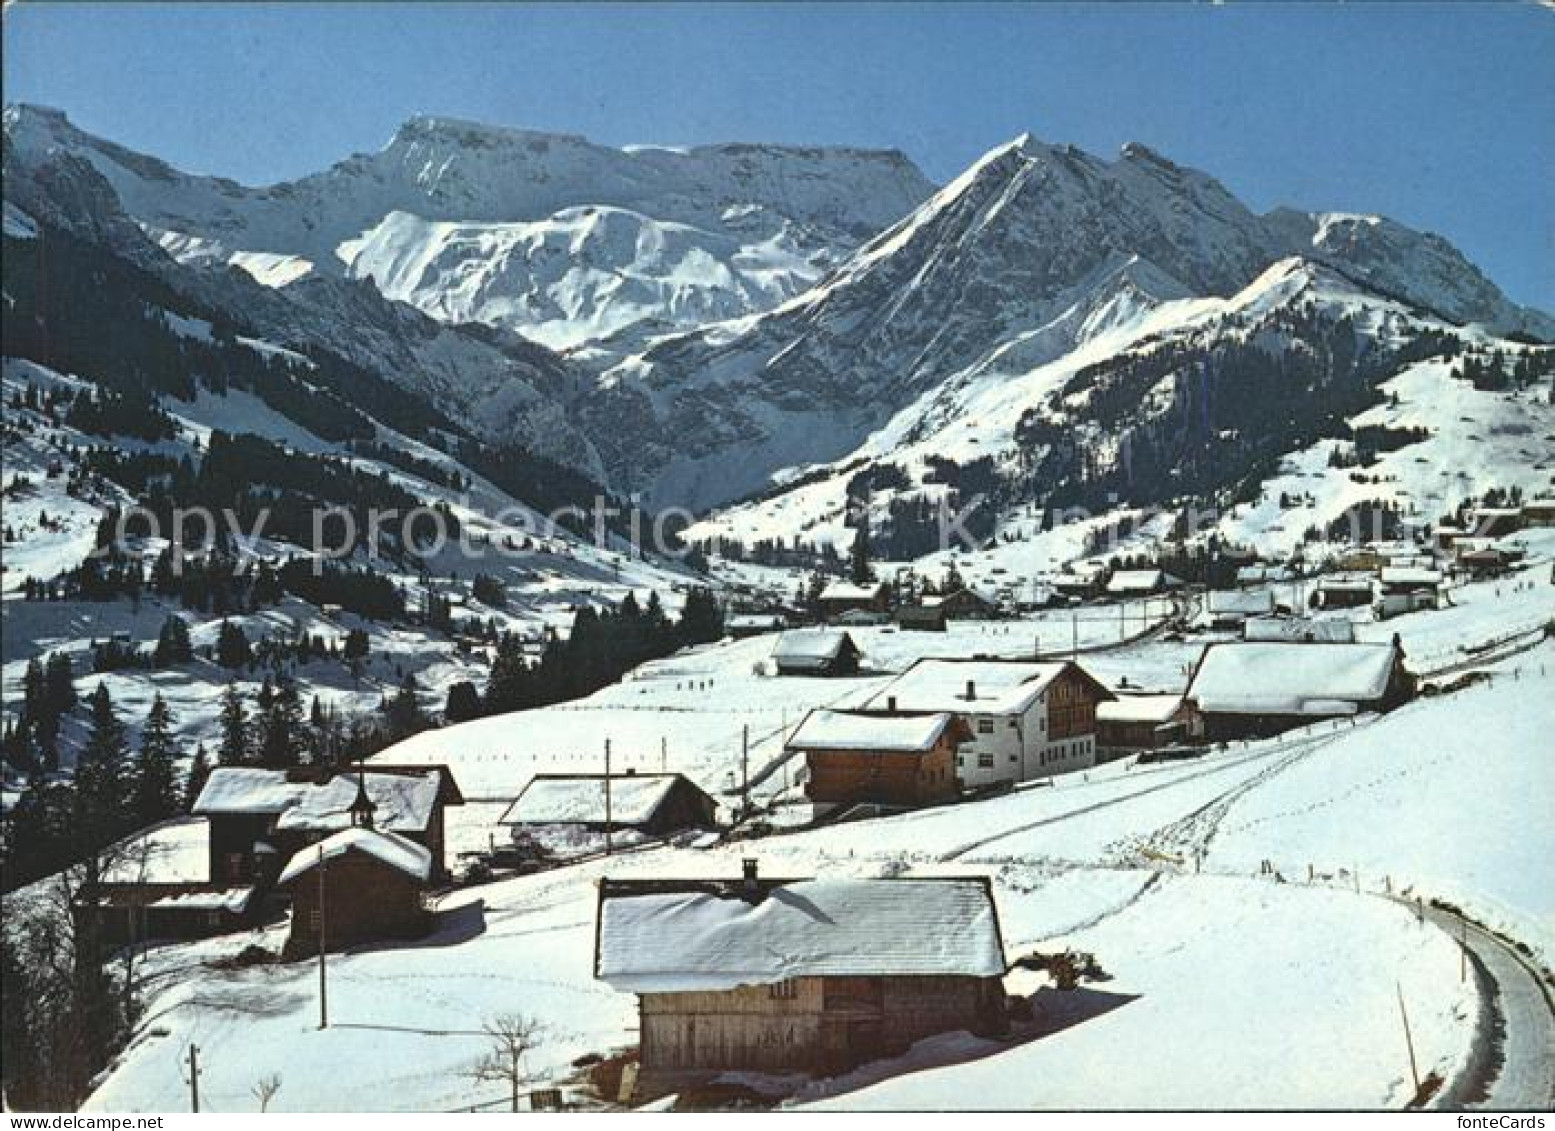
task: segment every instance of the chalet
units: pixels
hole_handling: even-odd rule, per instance
[[[204,818],[186,817],[169,820],[124,840],[105,854],[106,863],[100,882],[77,901],[77,911],[94,916],[107,942],[117,944],[155,939],[187,939],[226,933],[254,926],[259,907],[252,884],[223,885],[211,882],[208,851],[209,825]]]
[[[899,1054],[924,1037],[957,1030],[992,1036],[1004,1031],[1003,944],[990,882],[986,878],[758,879],[754,860],[746,860],[743,881],[600,880],[594,955],[594,976],[615,989],[638,995],[640,1046],[635,1103],[733,1072],[838,1075],[871,1060]]]
[[[1475,579],[1492,579],[1503,575],[1510,567],[1512,560],[1511,554],[1498,548],[1488,547],[1480,549],[1464,550],[1456,555],[1456,564],[1468,577]]]
[[[1266,589],[1223,590],[1210,591],[1206,596],[1205,620],[1212,629],[1229,630],[1239,629],[1249,618],[1273,614],[1275,605],[1273,591]]]
[[[1309,644],[1276,642],[1243,642],[1212,644],[1205,649],[1185,695],[1190,713],[1190,735],[1212,741],[1265,737],[1323,719],[1351,717],[1363,712],[1390,710],[1414,696],[1416,678],[1405,668],[1403,650],[1396,639],[1390,644]]]
[[[908,807],[950,800],[958,796],[956,748],[971,735],[963,719],[946,712],[886,715],[818,709],[811,712],[789,738],[785,749],[804,753],[808,771],[807,796],[819,806],[863,803]]]
[[[303,848],[351,825],[350,812],[361,785],[375,809],[377,829],[402,835],[426,847],[431,854],[433,879],[446,878],[444,851],[444,808],[464,800],[448,769],[440,765],[396,766],[374,764],[363,771],[329,767],[281,769],[223,766],[212,770],[191,812],[209,819],[210,878],[220,883],[269,885],[283,863]]]
[[[1370,604],[1373,598],[1374,585],[1370,576],[1324,576],[1318,582],[1312,598],[1314,608],[1327,609],[1364,607]]]
[[[832,618],[849,611],[858,611],[883,614],[889,611],[889,588],[883,583],[858,586],[848,582],[836,581],[826,585],[817,598],[822,616]]]
[[[1430,531],[1432,541],[1436,548],[1443,551],[1453,550],[1459,542],[1470,536],[1470,531],[1458,525],[1444,522],[1433,526]]]
[[[957,774],[963,786],[978,788],[1018,782],[1091,767],[1095,758],[1095,706],[1112,693],[1073,662],[921,659],[865,703],[865,710],[876,713],[951,713],[964,721],[970,734],[957,752]]]
[[[924,598],[923,604],[942,608],[947,619],[994,619],[1000,615],[999,601],[970,588],[962,587],[940,596]]]
[[[773,650],[772,657],[779,675],[837,676],[854,674],[858,671],[861,654],[849,633],[836,629],[796,629],[782,633]]]
[[[398,834],[374,829],[369,817],[295,853],[280,873],[277,884],[292,895],[291,926],[282,957],[292,959],[370,941],[417,938],[427,933],[433,919],[424,899],[432,879],[433,854],[423,845]]]
[[[1099,703],[1096,709],[1096,738],[1098,763],[1118,758],[1139,751],[1163,748],[1182,741],[1187,731],[1187,717],[1182,695],[1163,694],[1159,695],[1122,695]]]
[[[620,774],[535,774],[497,823],[510,827],[516,839],[548,826],[575,826],[591,830],[637,831],[647,837],[660,837],[690,829],[716,828],[717,801],[680,773],[638,773],[629,770]]]
[[[1105,588],[1107,595],[1115,597],[1137,597],[1155,595],[1184,586],[1181,580],[1159,569],[1142,569],[1138,570],[1119,570],[1113,573]]]
[[[1243,625],[1243,640],[1255,642],[1329,643],[1355,643],[1354,621],[1342,619],[1314,619],[1278,616],[1249,618]]]
[[[903,630],[943,632],[947,630],[947,615],[943,603],[933,599],[925,599],[924,603],[919,605],[904,605],[896,611],[896,621]]]
[[[1382,569],[1380,575],[1380,592],[1374,607],[1376,615],[1380,619],[1420,610],[1434,609],[1439,606],[1442,574],[1436,570],[1414,566],[1409,567],[1389,566]]]

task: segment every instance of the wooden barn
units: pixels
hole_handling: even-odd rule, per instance
[[[1218,630],[1238,630],[1251,617],[1271,615],[1275,609],[1274,593],[1268,589],[1212,590],[1206,594],[1204,620],[1208,627]]]
[[[1120,598],[1151,596],[1182,588],[1184,582],[1160,569],[1153,569],[1117,570],[1108,580],[1105,591],[1109,596]]]
[[[774,632],[780,632],[789,626],[789,619],[781,613],[735,613],[725,619],[725,631],[732,637],[738,639]]]
[[[510,827],[516,839],[548,826],[569,825],[594,830],[634,830],[648,837],[660,837],[690,829],[710,829],[716,826],[717,800],[679,773],[637,773],[630,770],[620,774],[538,774],[534,776],[497,823]],[[606,790],[607,781],[609,785],[608,810]]]
[[[809,776],[805,794],[818,805],[869,803],[897,807],[910,807],[951,800],[960,794],[955,757],[958,745],[971,736],[965,722],[950,713],[884,715],[817,709],[808,714],[786,743],[787,749],[804,753]]]
[[[947,619],[995,619],[1001,614],[998,602],[992,598],[969,588],[961,587],[939,597],[924,598],[923,604],[934,605],[944,610]]]
[[[291,926],[282,957],[294,959],[318,953],[320,949],[339,949],[366,942],[420,937],[430,929],[432,917],[424,898],[430,886],[433,860],[428,848],[403,836],[373,828],[369,820],[333,834],[293,855],[276,882],[292,896]]]
[[[773,650],[772,657],[779,675],[840,676],[856,674],[859,669],[861,653],[850,634],[842,629],[794,629],[781,634]]]
[[[1371,576],[1333,576],[1320,579],[1311,599],[1312,606],[1319,609],[1352,608],[1369,606],[1373,598],[1374,585]]]
[[[1190,713],[1189,733],[1210,742],[1266,737],[1321,720],[1391,710],[1414,696],[1417,680],[1405,667],[1402,647],[1396,639],[1390,644],[1316,644],[1273,642],[1243,642],[1212,644],[1205,649],[1185,695]]]
[[[1097,762],[1107,761],[1140,751],[1159,749],[1181,742],[1188,731],[1182,695],[1165,694],[1161,695],[1122,695],[1099,703],[1096,710]]]
[[[444,807],[462,804],[464,800],[450,772],[443,765],[397,766],[372,764],[360,771],[343,767],[277,769],[223,766],[212,770],[191,811],[210,820],[210,877],[219,883],[272,884],[282,864],[301,849],[350,826],[350,810],[362,781],[374,807],[376,828],[399,834],[425,846],[432,855],[432,876],[436,881],[446,877],[444,845]]]
[[[698,1084],[725,1072],[839,1074],[872,1060],[899,1054],[924,1037],[960,1030],[991,1036],[1004,1030],[1003,945],[990,883],[986,878],[942,878],[769,880],[758,878],[753,860],[740,881],[600,880],[596,925],[594,975],[617,990],[638,994],[641,1027],[636,1101]]]

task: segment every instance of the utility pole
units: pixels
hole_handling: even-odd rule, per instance
[[[319,1026],[320,1030],[328,1028],[327,985],[327,964],[326,959],[327,937],[327,858],[324,853],[321,842],[319,849],[319,867],[317,876],[319,903],[319,1001],[320,1015]]]
[[[200,1113],[199,1086],[198,1047],[191,1044],[188,1051],[189,1078],[191,1093],[191,1112]]]
[[[661,772],[667,772],[667,736],[661,736]]]
[[[1410,1063],[1412,1078],[1417,1096],[1420,1089],[1420,1082],[1409,1022],[1401,988],[1401,983],[1396,982],[1396,987]]]
[[[742,803],[747,813],[747,815],[751,809],[749,767],[749,724],[743,724],[742,729]]]
[[[1078,614],[1077,610],[1072,609],[1071,614],[1072,638],[1072,659],[1077,660],[1078,654]]]
[[[605,809],[605,831],[606,841],[605,852],[606,856],[612,855],[613,847],[611,771],[611,740],[607,737],[604,749],[605,771],[604,791]]]

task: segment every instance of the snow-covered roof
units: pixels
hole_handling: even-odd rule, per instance
[[[1236,575],[1237,582],[1245,584],[1272,581],[1280,581],[1288,579],[1291,575],[1288,567],[1276,565],[1251,565],[1238,568]]]
[[[847,582],[836,581],[826,585],[820,594],[820,600],[849,601],[854,600],[871,601],[879,597],[883,584],[862,586]]]
[[[651,890],[654,885],[604,884],[601,890],[595,975],[621,991],[634,992],[717,991],[805,976],[948,975],[1000,977],[1006,969],[995,909],[986,880],[936,878],[805,880],[762,884],[753,903],[741,897],[738,881],[720,892],[713,885],[689,883],[681,890]]]
[[[786,744],[792,748],[811,750],[845,750],[919,753],[931,750],[954,717],[944,712],[916,715],[882,715],[817,709],[808,714]]]
[[[1125,695],[1099,704],[1096,711],[1096,720],[1123,723],[1165,723],[1182,703],[1182,695],[1161,694],[1157,695]]]
[[[209,880],[209,825],[204,818],[191,817],[172,820],[156,826],[123,841],[109,855],[108,865],[103,874],[103,882],[110,884],[199,884]]]
[[[1207,593],[1207,606],[1210,614],[1252,615],[1271,612],[1274,607],[1274,594],[1268,590],[1218,590]]]
[[[313,780],[288,780],[287,771],[247,767],[218,767],[212,771],[192,810],[198,815],[213,815],[253,813],[275,815],[277,829],[289,831],[329,831],[349,827],[349,808],[358,794],[358,773],[344,770],[321,783]],[[429,769],[382,772],[368,770],[365,774],[366,790],[373,804],[375,825],[391,831],[419,832],[427,828],[442,789],[441,769]]]
[[[498,824],[604,824],[606,820],[604,775],[535,775],[500,819]],[[610,822],[615,825],[629,826],[647,823],[683,776],[672,774],[615,774],[610,777]]]
[[[837,658],[850,638],[845,631],[830,629],[801,629],[782,632],[774,646],[772,654],[775,661],[788,666],[821,666]]]
[[[321,860],[334,859],[353,851],[368,855],[418,880],[425,881],[431,874],[432,854],[426,847],[396,833],[365,827],[350,827],[298,851],[282,871],[276,883],[284,885],[319,864]]]
[[[1361,704],[1381,699],[1388,685],[1397,654],[1392,644],[1312,644],[1277,642],[1243,642],[1209,645],[1186,694],[1204,712],[1237,714],[1336,715],[1335,704]]]
[[[867,710],[1003,714],[1023,714],[1067,665],[1060,662],[1055,663],[922,659],[870,699],[866,705]],[[974,698],[967,697],[968,683],[972,686]]]
[[[1322,591],[1337,592],[1363,592],[1370,593],[1374,582],[1368,577],[1326,577],[1319,580],[1318,589]]]
[[[786,624],[786,620],[781,614],[736,614],[726,618],[725,628],[732,629],[761,628],[759,629],[779,628]]]
[[[1180,585],[1180,580],[1157,569],[1145,569],[1143,570],[1120,570],[1114,573],[1106,587],[1108,593],[1148,592],[1165,587]]]
[[[255,890],[252,886],[228,888],[191,890],[167,895],[151,901],[147,906],[152,909],[200,911],[224,911],[234,914],[243,914]]]

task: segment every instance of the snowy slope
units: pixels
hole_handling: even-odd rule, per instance
[[[1239,747],[1194,763],[1141,767],[1122,762],[998,799],[703,850],[658,848],[459,892],[443,899],[444,928],[424,944],[365,948],[331,961],[331,1029],[316,1030],[312,963],[219,972],[199,964],[254,940],[277,946],[283,929],[152,951],[151,1015],[88,1105],[93,1111],[177,1108],[187,1091],[176,1063],[190,1040],[200,1044],[211,1108],[246,1109],[255,1073],[282,1073],[278,1109],[443,1110],[502,1098],[460,1074],[484,1049],[479,1026],[498,1013],[523,1010],[553,1027],[528,1064],[539,1080],[565,1080],[571,1058],[635,1043],[634,1003],[591,977],[596,878],[738,875],[739,856],[756,854],[768,875],[990,874],[1008,957],[1071,946],[1094,952],[1112,979],[1063,995],[1032,973],[1011,974],[1009,992],[1034,995],[1038,1026],[995,1044],[954,1033],[919,1044],[907,1055],[801,1091],[793,1100],[855,1108],[1401,1107],[1412,1090],[1397,1020],[1397,992],[1407,999],[1420,1070],[1451,1077],[1467,1060],[1479,1009],[1474,983],[1460,983],[1456,942],[1381,895],[1384,869],[1428,895],[1487,894],[1528,942],[1549,946],[1549,864],[1518,838],[1483,836],[1485,827],[1533,817],[1552,785],[1540,742],[1502,725],[1512,696],[1531,726],[1549,726],[1549,648],[1507,664],[1491,687],[1423,701],[1387,719]],[[1496,732],[1505,772],[1483,773],[1484,745],[1460,742],[1461,728]],[[741,641],[712,678],[732,678],[750,659]],[[680,705],[706,704],[706,688],[681,686]],[[1276,861],[1287,883],[1257,874],[1264,858]],[[362,1067],[349,1075],[320,1068],[346,1059]],[[1180,861],[1207,848],[1201,873]],[[1309,853],[1320,877],[1304,883]],[[1361,864],[1361,892],[1346,870]]]

